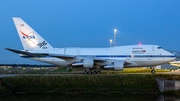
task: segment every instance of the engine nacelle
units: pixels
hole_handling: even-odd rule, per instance
[[[104,66],[104,69],[111,70],[119,71],[123,71],[124,67],[124,63],[122,62],[117,62],[111,65],[108,65]]]
[[[92,59],[86,59],[84,60],[83,61],[83,68],[93,68],[94,64],[94,60]]]
[[[86,59],[81,62],[76,62],[72,64],[72,67],[78,67],[89,68],[93,68],[94,64],[94,60],[92,59]]]
[[[72,67],[82,67],[83,66],[83,62],[76,62],[72,64]]]
[[[123,71],[124,67],[124,63],[120,62],[116,62],[115,64],[114,62],[114,70],[117,71]]]

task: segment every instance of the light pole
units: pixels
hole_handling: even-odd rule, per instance
[[[115,28],[114,30],[114,47],[116,47],[116,34],[117,30]]]
[[[112,47],[112,39],[110,39],[110,47]]]

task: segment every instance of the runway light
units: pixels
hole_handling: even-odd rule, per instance
[[[139,45],[142,45],[140,42]]]

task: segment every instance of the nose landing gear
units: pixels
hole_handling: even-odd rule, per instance
[[[151,73],[154,74],[155,74],[155,70],[154,69],[156,68],[152,67],[152,69]]]
[[[151,73],[154,74],[155,74],[155,70],[152,70]]]

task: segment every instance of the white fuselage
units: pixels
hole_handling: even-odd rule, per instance
[[[166,51],[160,47],[156,45],[130,45],[128,46],[113,47],[107,48],[58,48],[51,50],[42,51],[38,50],[37,51],[33,50],[34,51],[28,51],[31,52],[38,53],[36,52],[46,53],[50,53],[68,55],[74,55],[78,57],[84,57],[102,59],[120,60],[124,60],[132,62],[131,63],[124,66],[125,68],[130,67],[140,67],[153,66],[160,65],[166,63],[175,59],[175,56],[172,54]],[[53,64],[60,66],[68,66],[69,63],[66,61],[65,60],[54,57],[47,56],[43,57],[34,57],[24,56],[20,55],[23,57],[31,59],[48,63]]]

